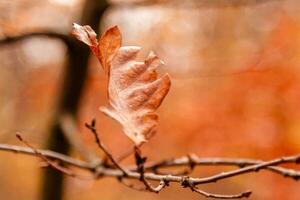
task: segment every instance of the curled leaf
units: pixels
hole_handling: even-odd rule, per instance
[[[99,41],[95,40],[94,35],[89,26],[77,26],[74,28],[73,34],[81,41],[90,46],[91,49],[98,58],[109,79],[107,90],[108,90],[109,106],[100,108],[102,112],[119,122],[122,125],[124,133],[138,146],[145,142],[155,133],[158,122],[158,116],[156,111],[169,91],[171,83],[169,75],[165,74],[160,78],[157,77],[156,69],[160,66],[164,64],[152,51],[144,62],[139,62],[134,60],[141,49],[140,47],[130,46],[121,47],[121,35],[117,27],[112,27],[105,32]]]
[[[93,29],[89,26],[88,25],[84,26],[79,25],[75,23],[73,23],[73,29],[72,34],[79,40],[88,45],[99,60],[106,74],[110,73],[109,72],[110,64],[112,59],[120,47],[122,38],[121,39],[121,34],[117,26],[112,27],[107,30],[101,37],[98,42],[97,37],[97,36]]]
[[[106,31],[101,37],[99,41],[98,47],[99,49],[99,60],[106,74],[109,74],[109,70],[111,62],[114,56],[118,50],[121,46],[121,40],[122,42],[121,34],[117,26],[114,26]]]
[[[73,23],[73,27],[72,34],[80,41],[81,41],[89,46],[95,55],[98,57],[99,54],[98,45],[97,35],[93,29],[89,26],[88,25],[84,26],[78,25],[80,24]]]

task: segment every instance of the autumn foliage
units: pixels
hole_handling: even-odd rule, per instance
[[[112,5],[101,20],[101,27],[93,30],[108,30],[98,37],[89,26],[74,25],[75,36],[90,47],[95,56],[91,56],[87,75],[76,118],[77,125],[79,138],[97,155],[103,155],[102,151],[98,149],[93,137],[84,125],[94,117],[97,119],[97,128],[101,137],[114,157],[118,158],[128,149],[132,147],[131,140],[137,145],[149,140],[157,128],[159,133],[140,149],[150,162],[186,155],[191,152],[203,157],[247,158],[265,160],[297,153],[300,149],[300,111],[299,107],[300,89],[299,62],[300,48],[300,29],[299,0],[277,1],[186,1],[169,2],[172,4],[123,5],[127,0]],[[35,147],[45,148],[46,138],[51,131],[48,125],[59,108],[56,100],[69,90],[61,89],[65,78],[65,69],[78,69],[64,64],[71,63],[63,41],[46,37],[35,36],[9,45],[1,46],[1,67],[0,72],[1,98],[1,143],[10,143],[20,145],[14,136],[15,130],[20,130],[23,137]],[[37,31],[49,27],[55,27],[78,46],[83,47],[70,33],[73,21],[95,27],[92,23],[81,21],[78,16],[82,16],[80,0],[71,1],[77,4],[57,9],[56,2],[68,2],[63,0],[39,1],[25,0],[0,3],[3,23],[1,37],[13,37]],[[157,66],[162,64],[158,56],[143,54],[153,49],[165,63],[158,71],[171,73],[172,87],[167,98],[159,99],[149,107],[131,106],[141,103],[141,99],[131,102],[128,94],[136,95],[131,89],[142,87],[140,83],[130,85],[127,89],[121,86],[120,74],[129,64],[140,63],[146,66],[147,60],[156,57]],[[203,189],[211,192],[227,194],[252,189],[253,195],[250,199],[280,199],[299,200],[299,183],[263,170],[256,174],[242,176],[213,184],[204,185]],[[9,199],[35,199],[39,191],[41,170],[37,170],[39,165],[26,156],[2,153],[0,176],[0,196]],[[178,187],[170,187],[159,195],[133,191],[114,180],[90,182],[76,179],[67,179],[66,199],[121,199],[128,198],[133,199],[200,199],[193,192],[178,192]],[[123,50],[122,44],[143,46],[143,52],[137,47],[131,47],[130,53],[139,55],[121,64],[115,64],[119,53]],[[197,168],[191,176],[201,177],[228,170],[227,166],[219,167],[204,166]],[[167,80],[164,75],[151,82],[160,84],[161,89],[166,88],[163,81]],[[158,127],[156,110],[163,99],[164,103],[159,110],[159,125]],[[284,164],[283,167],[299,170],[299,165]],[[73,147],[72,156],[82,156],[79,150]],[[134,164],[132,156],[120,165]],[[25,4],[30,1],[35,2],[24,8],[13,5]],[[132,70],[128,75],[131,81],[131,72],[135,74],[138,70]],[[116,120],[112,120],[103,115],[103,112]],[[126,135],[121,133],[120,123]],[[140,99],[143,93],[138,90]],[[117,187],[118,192],[110,190]],[[103,69],[98,68],[100,62]],[[127,141],[127,135],[132,139]],[[111,27],[116,24],[120,27]]]
[[[109,107],[100,107],[102,112],[119,122],[123,127],[124,133],[138,146],[145,142],[155,133],[158,121],[158,116],[155,111],[159,107],[169,90],[171,83],[169,75],[166,74],[159,78],[157,76],[156,68],[164,64],[152,51],[144,62],[134,61],[141,48],[134,46],[129,46],[121,47],[121,34],[117,26],[108,29],[98,41],[97,41],[95,32],[88,26],[82,26],[74,24],[73,34],[81,41],[88,45],[99,60],[104,70],[108,77],[108,85],[107,89],[109,98]]]

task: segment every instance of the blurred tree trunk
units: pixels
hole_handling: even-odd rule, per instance
[[[63,114],[68,113],[75,117],[77,113],[80,97],[82,93],[82,89],[86,78],[88,65],[88,60],[90,53],[89,49],[84,45],[79,42],[69,46],[68,52],[69,55],[63,80],[64,81],[59,102],[59,109],[52,123],[50,139],[49,137],[48,142],[45,148],[60,152],[64,154],[68,154],[70,149],[70,145],[65,137],[59,124],[59,119]],[[62,174],[50,168],[46,170],[42,180],[42,190],[41,199],[46,200],[59,200],[63,199],[63,182],[64,178]],[[80,22],[79,23],[84,25],[89,24],[95,31],[99,31],[99,24],[102,16],[107,7],[107,3],[106,0],[86,0]]]

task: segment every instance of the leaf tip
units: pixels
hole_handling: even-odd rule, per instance
[[[74,22],[72,24],[73,28],[75,28],[76,29],[82,27],[80,25]]]
[[[71,34],[75,36],[78,40],[86,44],[91,47],[94,46],[98,46],[97,35],[93,29],[89,26],[88,25],[82,26],[76,23],[72,23],[73,27]]]
[[[166,92],[168,92],[171,86],[171,78],[169,74],[170,73],[165,73],[162,77],[162,79],[164,83],[168,89],[167,88],[168,91]]]
[[[114,26],[112,26],[112,27],[107,30],[109,30],[113,32],[119,33],[121,36],[121,32],[118,26],[116,25]]]

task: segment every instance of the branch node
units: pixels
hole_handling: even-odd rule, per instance
[[[189,181],[190,177],[186,176],[185,176],[183,177],[182,178],[180,182],[181,186],[184,188],[190,187],[191,186],[190,179]]]
[[[191,154],[189,154],[187,155],[189,167],[190,171],[193,171],[194,167],[195,169],[196,163],[193,158],[193,155]]]
[[[165,178],[162,179],[162,180],[165,185],[166,186],[170,186],[169,181]]]
[[[252,191],[247,191],[245,192],[244,193],[243,191],[242,196],[247,198],[250,197],[251,193],[252,195]]]
[[[239,168],[243,168],[247,166],[246,163],[239,163],[238,166]]]
[[[298,164],[300,164],[300,157],[299,155],[296,159],[295,163]]]

